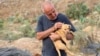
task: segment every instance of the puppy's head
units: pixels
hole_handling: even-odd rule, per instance
[[[67,24],[63,24],[61,30],[65,33],[69,32],[71,27],[71,26]]]
[[[62,30],[66,36],[67,38],[67,40],[71,40],[74,39],[74,35],[72,31],[70,31],[71,27],[71,25],[65,24],[63,24],[61,30],[62,28]]]

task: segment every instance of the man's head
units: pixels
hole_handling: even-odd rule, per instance
[[[49,1],[45,1],[42,5],[42,10],[45,15],[51,20],[55,20],[58,14],[55,9],[53,4]]]

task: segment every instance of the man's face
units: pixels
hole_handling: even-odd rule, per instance
[[[49,8],[46,12],[45,10],[45,15],[51,20],[55,20],[57,17],[57,13],[55,9],[53,8]]]

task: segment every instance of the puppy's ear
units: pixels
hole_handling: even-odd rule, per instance
[[[66,35],[67,40],[73,40],[74,39],[74,35],[72,31],[70,31],[67,35],[67,37]]]

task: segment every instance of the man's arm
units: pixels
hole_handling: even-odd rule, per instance
[[[47,37],[48,36],[53,32],[59,28],[63,27],[62,26],[62,23],[60,22],[58,22],[53,25],[55,26],[53,26],[47,30],[38,32],[36,34],[37,39],[41,40]]]
[[[52,27],[47,30],[41,32],[37,32],[36,35],[37,39],[40,40],[44,39],[45,38],[51,34],[49,33],[51,33],[55,30],[54,27]]]

